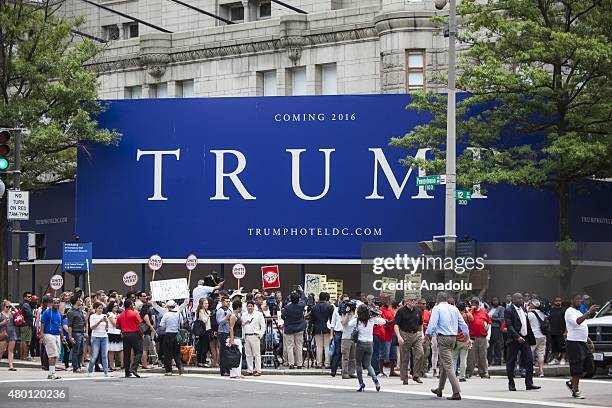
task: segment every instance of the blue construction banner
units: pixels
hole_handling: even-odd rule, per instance
[[[203,259],[358,259],[362,242],[418,242],[444,233],[444,186],[417,186],[416,177],[426,173],[402,166],[400,159],[408,154],[426,159],[431,157],[427,148],[411,152],[388,145],[391,137],[404,135],[417,125],[428,122],[430,116],[405,109],[410,100],[408,95],[341,96],[112,100],[108,110],[98,118],[101,125],[124,134],[118,145],[83,144],[78,153],[76,235],[96,244],[96,258],[146,258],[157,252],[164,258],[183,258],[193,252]],[[469,203],[457,207],[457,236],[489,242],[553,242],[558,240],[558,206],[555,194],[527,187],[482,186],[486,193],[473,190]],[[578,239],[603,240],[611,238],[609,225],[579,221],[612,217],[612,209],[604,204],[612,197],[609,188],[595,191],[597,198],[589,199],[572,215]]]
[[[92,242],[62,242],[62,271],[86,271],[91,269],[93,255]]]

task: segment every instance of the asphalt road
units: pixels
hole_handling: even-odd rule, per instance
[[[471,408],[490,408],[490,402],[469,400],[453,401],[427,396],[369,392],[361,393],[344,389],[320,389],[308,387],[282,384],[269,384],[237,380],[220,380],[199,376],[174,376],[170,378],[158,375],[150,375],[146,378],[136,379],[126,379],[122,378],[74,381],[64,381],[29,383],[27,387],[68,386],[70,402],[47,402],[42,405],[68,407],[85,406],[93,408],[124,407],[158,407],[193,408],[195,401],[211,406],[258,407],[315,407],[319,406],[340,407],[359,407],[394,408],[404,405],[409,406],[415,404],[420,407],[438,407],[447,406]],[[16,401],[8,401],[4,399],[0,403],[3,408],[17,407],[24,408],[41,406],[40,402]],[[9,389],[26,385],[26,383],[0,384],[0,390],[4,396]],[[527,404],[500,403],[496,408],[511,407],[531,407]]]
[[[368,392],[356,393],[357,380],[342,380],[328,377],[270,376],[237,380],[212,376],[193,374],[169,377],[144,371],[141,379],[116,377],[109,379],[100,378],[98,373],[94,379],[70,373],[59,373],[66,377],[56,381],[47,381],[42,371],[19,370],[16,374],[2,370],[0,377],[0,408],[18,407],[22,408],[49,406],[101,408],[116,407],[155,407],[192,408],[197,401],[209,406],[262,407],[285,407],[289,408],[327,406],[332,407],[352,407],[395,408],[403,406],[491,408],[492,404],[497,408],[547,406],[555,406],[568,408],[607,407],[612,406],[612,381],[592,381],[583,385],[587,400],[574,400],[569,397],[562,379],[540,380],[543,390],[524,392],[521,382],[517,382],[518,393],[506,392],[506,381],[502,378],[471,381],[462,384],[464,398],[461,402],[437,398],[428,391],[437,383],[431,379],[421,385],[413,384],[404,387],[396,380],[382,379],[383,391],[376,394],[369,378],[366,383]],[[24,387],[33,388],[56,387],[68,387],[70,402],[51,401],[10,400],[5,397],[10,389],[23,389]],[[450,386],[446,386],[445,397],[450,395]]]

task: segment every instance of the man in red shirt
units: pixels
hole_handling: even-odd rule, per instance
[[[125,373],[126,379],[133,376],[140,378],[137,372],[138,366],[142,356],[143,350],[143,336],[140,327],[142,320],[139,313],[134,310],[134,302],[128,298],[124,303],[125,310],[116,318],[116,328],[121,330],[123,342],[123,350]],[[130,367],[130,358],[133,349],[135,354],[133,362]]]
[[[488,330],[492,322],[491,318],[485,308],[480,305],[480,301],[478,297],[473,297],[471,301],[471,312],[473,319],[469,326],[469,332],[473,345],[468,354],[467,369],[466,377],[469,378],[473,373],[475,366],[478,366],[478,371],[481,378],[490,378],[488,371],[487,350],[487,338]]]

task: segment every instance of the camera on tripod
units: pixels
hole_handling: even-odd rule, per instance
[[[274,295],[270,295],[266,300],[266,304],[270,312],[271,317],[272,316],[276,315],[278,307],[278,304],[276,300]]]

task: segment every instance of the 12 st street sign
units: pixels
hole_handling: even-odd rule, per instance
[[[456,201],[457,199],[459,205],[467,205],[470,200],[471,200],[471,196],[472,192],[467,190],[456,190]]]

